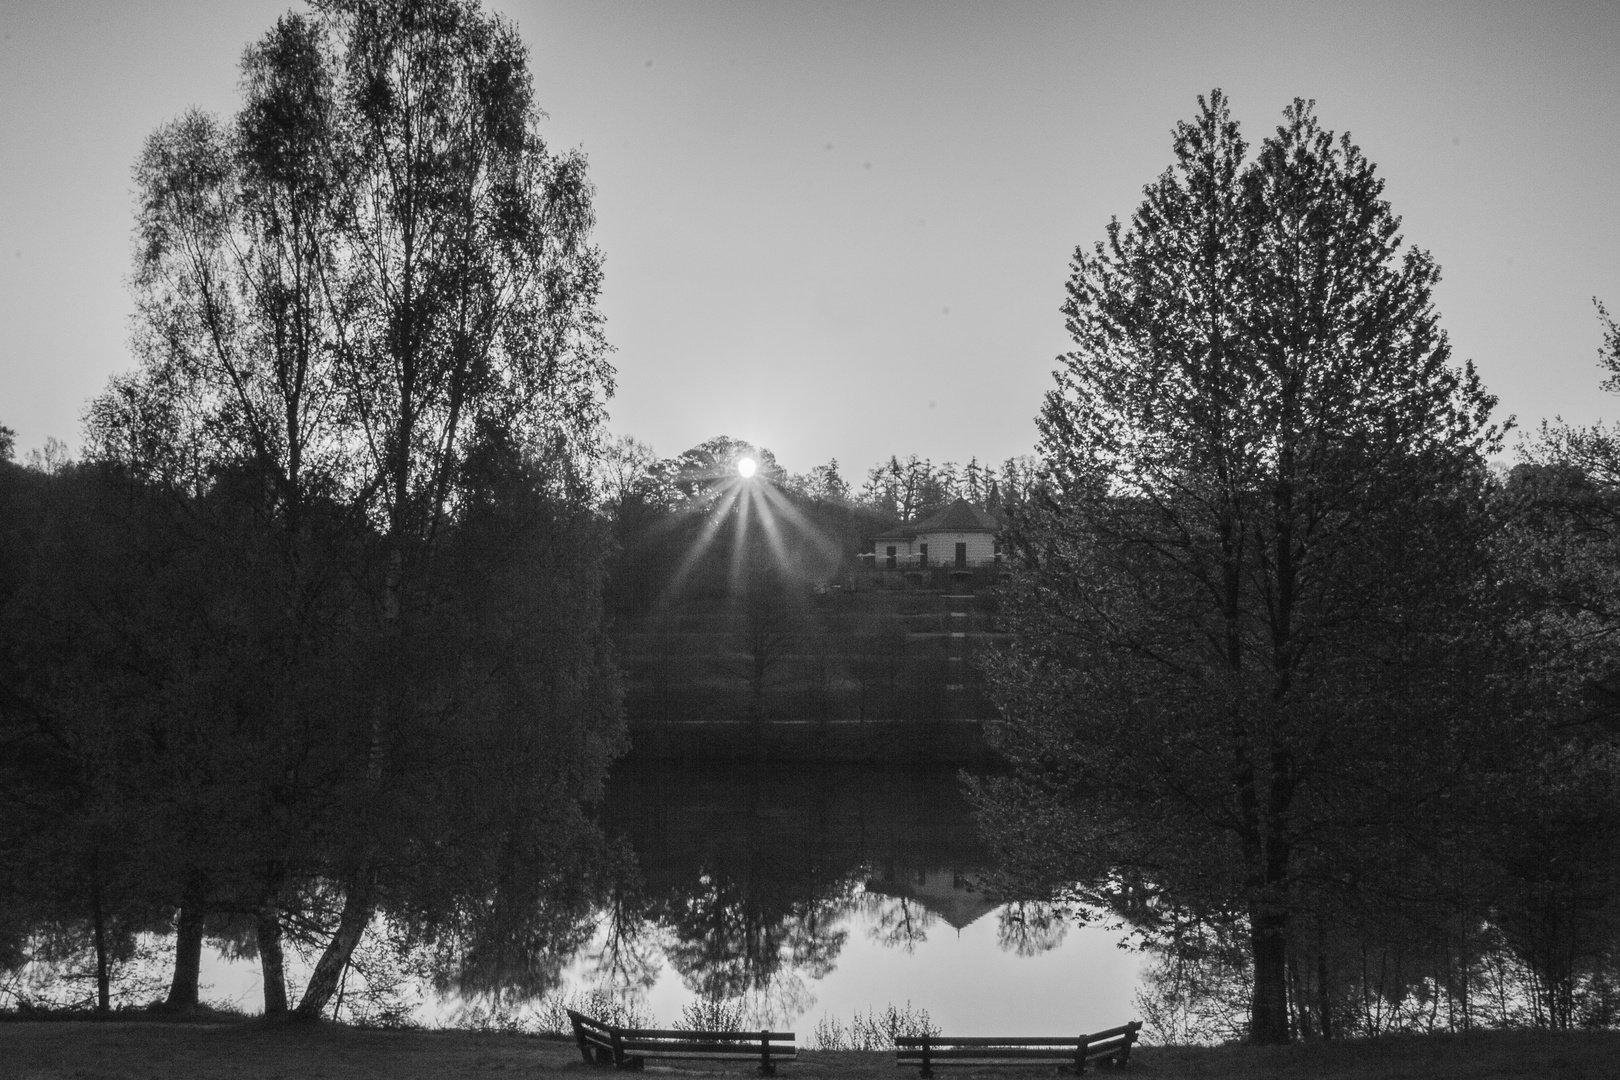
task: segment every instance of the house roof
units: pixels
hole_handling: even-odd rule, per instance
[[[929,532],[1000,532],[1000,522],[992,515],[975,507],[962,498],[958,498],[947,508],[910,526],[908,531],[914,535]]]
[[[924,533],[951,532],[974,532],[997,533],[1002,528],[999,520],[992,515],[973,506],[964,499],[959,498],[949,506],[928,517],[911,524],[904,524],[874,537],[874,543],[890,540],[911,540]]]
[[[898,880],[868,880],[864,887],[868,893],[914,900],[959,931],[999,906],[998,902],[985,894],[968,887],[953,870],[933,868],[916,877],[907,876]]]

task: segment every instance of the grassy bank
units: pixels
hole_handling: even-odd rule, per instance
[[[167,1080],[171,1078],[228,1078],[232,1080],[454,1080],[478,1076],[607,1075],[582,1064],[570,1041],[464,1032],[373,1031],[326,1025],[315,1027],[245,1023],[191,1024],[107,1022],[0,1022],[0,1080]],[[1480,1080],[1612,1079],[1620,1061],[1620,1032],[1541,1033],[1511,1032],[1456,1036],[1408,1037],[1275,1048],[1142,1048],[1125,1074],[1147,1080]],[[892,1054],[805,1051],[797,1063],[781,1068],[783,1079],[901,1080],[916,1073],[896,1069]],[[948,1076],[1052,1076],[1052,1070],[953,1070]],[[738,1077],[752,1075],[748,1069],[718,1070]],[[710,1071],[696,1064],[682,1072]]]

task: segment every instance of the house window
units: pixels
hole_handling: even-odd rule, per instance
[[[957,542],[955,545],[955,566],[959,569],[965,569],[967,566],[967,546],[966,542]]]
[[[889,569],[895,569],[897,564],[897,547],[893,545],[886,546],[886,567]]]
[[[925,542],[918,545],[919,549],[919,567],[924,568],[928,567],[928,546]]]

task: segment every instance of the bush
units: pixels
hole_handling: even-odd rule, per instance
[[[900,1010],[890,1004],[881,1012],[870,1010],[863,1016],[858,1010],[847,1027],[834,1017],[825,1015],[819,1020],[812,1036],[814,1050],[835,1050],[887,1051],[895,1049],[897,1039],[941,1035],[941,1029],[933,1025],[925,1009],[914,1008],[909,1001]]]

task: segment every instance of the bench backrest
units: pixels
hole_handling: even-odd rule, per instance
[[[733,1041],[757,1044],[763,1041],[773,1043],[792,1042],[797,1038],[793,1032],[745,1031],[714,1031],[675,1029],[670,1030],[617,1028],[623,1037],[643,1040],[700,1041]]]
[[[1062,1037],[951,1037],[940,1035],[896,1037],[897,1056],[903,1064],[921,1064],[925,1078],[932,1075],[931,1065],[937,1063],[984,1061],[1002,1059],[1010,1061],[1071,1060],[1078,1070],[1083,1070],[1085,1062],[1111,1058],[1122,1066],[1128,1059],[1130,1050],[1142,1025],[1139,1020],[1093,1033]]]

